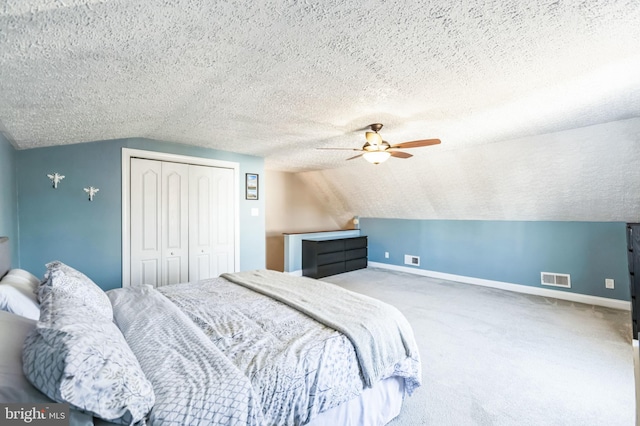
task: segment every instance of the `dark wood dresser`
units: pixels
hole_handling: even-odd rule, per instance
[[[319,278],[364,268],[367,268],[367,237],[364,236],[346,238],[302,240],[302,260],[303,276],[315,278]]]

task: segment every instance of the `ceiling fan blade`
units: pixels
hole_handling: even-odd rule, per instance
[[[396,151],[388,150],[392,157],[400,158],[404,159],[412,157],[414,155],[400,151]]]
[[[364,154],[365,153],[361,154],[345,159],[347,160],[347,161],[362,157]]]
[[[362,151],[362,149],[350,148],[315,148],[318,150],[340,150],[357,151]]]
[[[419,140],[401,143],[399,144],[393,145],[392,148],[414,148],[427,146],[436,145],[441,143],[441,139],[427,139],[425,140]]]

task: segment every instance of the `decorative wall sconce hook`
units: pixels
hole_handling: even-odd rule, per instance
[[[60,174],[56,172],[53,174],[47,174],[48,178],[51,180],[53,185],[51,186],[55,189],[57,189],[58,185],[59,182],[65,178],[65,176]]]
[[[95,187],[91,186],[88,188],[84,188],[84,191],[89,194],[89,201],[93,201],[94,195],[100,190],[97,188],[93,188]]]

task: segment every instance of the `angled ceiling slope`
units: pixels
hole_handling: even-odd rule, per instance
[[[364,217],[417,219],[560,221],[605,221],[640,222],[640,117],[614,122],[454,150],[424,153],[414,162],[391,163],[394,159],[375,167],[364,162],[347,167],[299,173],[299,178],[321,199],[329,214],[339,223],[347,223],[355,214]]]

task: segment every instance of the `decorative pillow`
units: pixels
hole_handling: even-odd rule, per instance
[[[0,282],[0,310],[6,311],[18,315],[35,320],[38,320],[40,315],[40,309],[36,301],[35,294],[27,286],[20,284],[15,284],[5,277]]]
[[[22,354],[25,338],[35,327],[37,322],[20,316],[0,311],[0,357],[0,402],[5,403],[49,403],[54,402],[28,382],[23,373]],[[85,426],[94,426],[93,416],[71,409],[69,421],[70,425]]]
[[[51,327],[39,322],[36,328],[26,338],[23,351],[23,371],[28,380],[49,398],[115,423],[129,424],[143,420],[154,404],[155,398],[151,384],[146,378],[138,362],[115,323],[109,322],[84,322]]]
[[[82,273],[60,262],[48,263],[44,280],[37,291],[41,307],[40,321],[25,340],[23,352],[23,370],[26,377],[33,385],[50,398],[110,421],[127,424],[143,420],[154,404],[155,398],[151,384],[144,375],[135,356],[131,351],[122,334],[113,321],[113,312],[110,300],[100,288]]]
[[[40,303],[41,313],[40,322],[51,325],[55,317],[58,322],[71,323],[78,321],[113,321],[113,312],[111,304],[105,292],[84,274],[58,261],[47,263],[47,271],[43,282],[38,289],[38,299]]]

